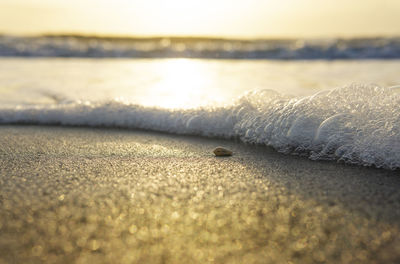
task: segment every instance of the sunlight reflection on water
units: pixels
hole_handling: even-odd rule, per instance
[[[259,89],[269,89],[285,94],[299,96],[312,94],[319,90],[336,88],[352,83],[375,83],[382,86],[398,85],[400,81],[398,73],[400,60],[386,61],[382,60],[370,61],[289,61],[247,60],[172,59],[105,59],[37,58],[33,59],[21,58],[0,58],[0,106],[32,104],[50,104],[80,100],[92,102],[116,100],[128,103],[165,108],[192,108],[211,105],[216,106],[229,104],[248,91]]]
[[[214,74],[208,66],[200,62],[186,59],[173,59],[158,64],[154,69],[155,75],[160,76],[160,80],[149,86],[147,92],[150,96],[142,100],[141,103],[146,106],[155,106],[165,108],[188,108],[202,106],[209,104],[214,104],[223,101],[223,95],[218,93],[218,89],[213,84]]]

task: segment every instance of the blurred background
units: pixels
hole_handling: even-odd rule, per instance
[[[240,38],[325,37],[373,37],[392,36],[400,34],[399,22],[400,2],[396,0],[327,0],[323,1],[303,0],[251,0],[247,1],[233,0],[205,0],[201,1],[165,0],[74,0],[67,1],[58,0],[0,0],[0,31],[7,34],[78,34],[130,36],[191,36]]]
[[[115,100],[147,106],[175,108],[186,108],[219,104],[229,104],[247,92],[254,90],[267,89],[294,96],[309,95],[323,89],[330,89],[354,83],[368,84],[372,83],[387,87],[400,83],[398,72],[400,65],[400,0],[329,0],[323,1],[301,0],[207,0],[201,1],[165,0],[0,0],[0,90],[2,106],[49,104],[82,101],[90,102]]]

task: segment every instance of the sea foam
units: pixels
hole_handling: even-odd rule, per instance
[[[0,109],[0,124],[38,124],[113,127],[142,129],[172,133],[224,138],[237,138],[246,143],[271,146],[280,152],[305,156],[315,160],[334,160],[346,163],[390,169],[400,169],[400,113],[398,109],[400,102],[400,90],[399,86],[386,88],[373,85],[353,85],[319,92],[313,95],[304,97],[293,97],[280,94],[271,90],[260,90],[247,93],[230,105],[219,107],[206,107],[186,110],[153,108],[113,101],[104,103],[84,101],[62,102],[50,105],[19,106]]]

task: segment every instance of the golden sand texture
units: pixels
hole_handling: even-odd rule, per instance
[[[227,141],[177,136],[137,131],[75,128],[18,126],[1,126],[0,134],[0,263],[311,263],[397,263],[400,259],[400,172],[346,166],[329,162],[315,162],[299,157],[285,156],[265,147],[248,146]],[[210,149],[222,144],[236,153],[230,159],[217,159],[210,154]]]

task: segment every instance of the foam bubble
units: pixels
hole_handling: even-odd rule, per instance
[[[280,152],[303,155],[315,160],[335,160],[353,164],[391,169],[400,168],[400,113],[397,109],[400,104],[400,95],[397,91],[398,87],[385,88],[373,85],[351,85],[326,91],[305,97],[290,97],[268,90],[254,91],[246,94],[231,105],[217,108],[209,107],[184,110],[175,110],[145,107],[116,101],[106,103],[92,102],[65,102],[49,105],[24,106],[0,109],[0,124],[19,124],[23,123],[40,124],[89,126],[135,128],[181,134],[186,134],[225,138],[240,138],[243,142],[271,146]]]

